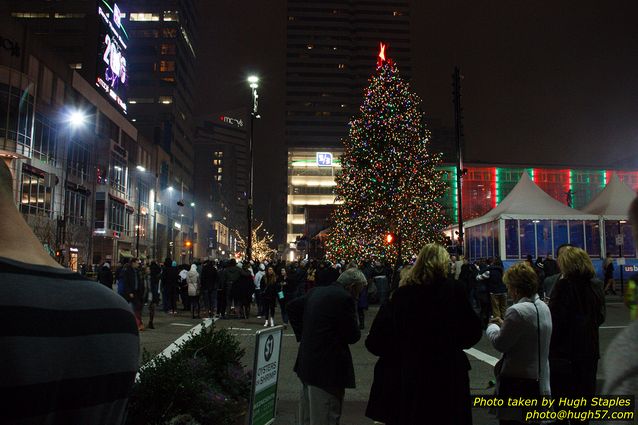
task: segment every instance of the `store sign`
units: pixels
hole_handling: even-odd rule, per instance
[[[318,166],[322,167],[331,167],[332,165],[333,157],[331,153],[323,152],[317,152],[316,155],[316,162]]]
[[[220,116],[220,120],[225,123],[228,124],[239,127],[239,128],[243,128],[244,124],[243,120],[242,119],[234,118],[226,116]]]
[[[638,265],[625,265],[624,270],[625,272],[630,273],[637,273],[638,271]]]
[[[128,35],[122,23],[122,13],[117,4],[113,3],[112,8],[108,0],[102,0],[98,7],[99,23],[98,59],[96,85],[111,99],[117,104],[123,113],[127,114],[126,91],[128,84],[128,75],[126,55]]]
[[[6,38],[0,36],[0,47],[4,50],[9,51],[13,57],[20,57],[20,47],[17,41]]]
[[[276,412],[277,388],[279,375],[281,347],[283,332],[283,326],[278,326],[256,332],[255,354],[253,368],[253,379],[251,391],[250,425],[268,425],[274,423]]]

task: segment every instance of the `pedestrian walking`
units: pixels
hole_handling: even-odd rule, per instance
[[[167,303],[170,314],[175,315],[177,314],[177,305],[178,282],[179,278],[176,261],[172,261],[170,258],[166,258],[164,270],[162,276],[162,283],[165,288],[165,290],[167,297]]]
[[[562,275],[554,287],[549,304],[552,318],[553,330],[549,355],[550,363],[552,397],[592,397],[596,391],[596,378],[600,356],[599,347],[599,327],[604,322],[606,313],[603,287],[603,283],[595,277],[595,270],[588,254],[579,247],[566,247],[559,255],[558,262]]]
[[[487,269],[478,276],[477,275],[477,280],[484,280],[486,283],[488,291],[490,295],[492,316],[495,318],[503,319],[507,306],[507,289],[502,279],[503,273],[503,268],[500,259],[491,257],[487,261]]]
[[[105,286],[110,290],[113,290],[113,274],[111,270],[110,263],[107,261],[103,263],[103,264],[98,274],[98,281]]]
[[[294,294],[296,290],[294,283],[289,277],[286,269],[282,266],[278,279],[278,283],[280,287],[280,291],[278,293],[278,301],[280,306],[282,318],[282,321],[286,327],[289,322],[288,314],[286,308],[287,303],[294,298]]]
[[[356,302],[360,290],[367,281],[359,269],[354,268],[345,271],[333,285],[316,288],[304,296],[291,300],[287,307],[292,326],[297,340],[300,344],[294,369],[301,382],[301,390],[299,408],[299,423],[303,425],[338,425],[341,417],[345,388],[355,388],[355,379],[351,353],[348,346],[357,342],[361,335],[358,325],[356,313]]]
[[[161,273],[161,268],[154,259],[150,264],[149,268],[150,278],[150,284],[151,300],[149,304],[149,320],[147,328],[154,329],[154,319],[156,306],[159,304],[159,288]]]
[[[530,398],[550,395],[549,363],[548,359],[550,342],[552,334],[552,321],[549,308],[538,296],[538,277],[532,266],[525,262],[511,266],[503,276],[510,296],[515,303],[505,311],[504,318],[496,317],[491,320],[486,333],[494,348],[504,354],[495,366],[496,390],[499,397],[517,397]],[[523,410],[515,408],[498,409],[497,414],[500,425],[524,424]]]
[[[274,321],[276,301],[279,293],[281,289],[278,283],[276,274],[273,268],[269,266],[264,276],[261,280],[262,299],[263,307],[263,314],[265,318],[264,326],[275,326],[275,321]]]
[[[440,425],[451,424],[472,424],[469,379],[468,373],[470,365],[463,349],[470,348],[480,340],[482,332],[480,320],[473,310],[461,285],[448,277],[450,258],[445,248],[437,244],[427,244],[421,250],[413,267],[402,269],[399,286],[375,318],[365,343],[368,350],[379,358],[374,370],[374,378],[366,411],[366,416],[390,425],[417,424],[424,423],[424,416],[427,411],[427,423]],[[437,391],[432,391],[425,382],[437,382]]]
[[[200,293],[200,277],[197,268],[197,264],[192,264],[190,269],[187,273],[186,279],[189,302],[192,318],[200,318],[200,305],[199,301]]]
[[[255,293],[255,302],[257,306],[257,318],[261,318],[265,315],[264,312],[264,308],[262,298],[262,291],[261,282],[266,273],[265,264],[260,262],[259,269],[255,276],[254,282],[255,290],[254,295]]]
[[[143,299],[144,291],[144,285],[139,273],[140,262],[138,258],[134,258],[124,267],[124,293],[125,293],[130,306],[134,314],[139,331],[144,331],[144,326],[142,320]]]
[[[209,317],[213,317],[214,314],[217,308],[217,297],[218,273],[212,261],[206,260],[203,265],[201,275],[201,289],[204,306]]]
[[[604,291],[605,294],[610,294],[616,295],[615,286],[615,281],[613,276],[614,274],[614,261],[610,253],[608,252],[605,259],[603,264],[604,274],[604,280],[605,284]]]

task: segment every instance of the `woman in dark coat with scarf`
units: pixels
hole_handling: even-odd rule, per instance
[[[471,365],[462,349],[470,348],[480,340],[482,333],[481,321],[473,310],[461,285],[447,277],[449,255],[443,247],[437,244],[428,244],[421,251],[414,266],[406,273],[390,300],[379,312],[373,323],[365,343],[370,352],[380,357],[376,366],[366,416],[389,425],[426,423],[439,424],[472,424],[470,389],[468,372]],[[433,392],[427,382],[436,383],[437,390]]]

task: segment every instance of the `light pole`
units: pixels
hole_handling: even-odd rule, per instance
[[[247,228],[246,251],[246,261],[250,261],[252,256],[252,235],[253,201],[253,146],[254,124],[254,120],[260,117],[257,115],[258,103],[258,96],[257,91],[259,79],[258,76],[250,75],[247,80],[251,89],[252,106],[250,116],[249,158],[249,184],[247,200]]]
[[[136,168],[137,172],[136,174],[137,180],[137,207],[136,230],[136,257],[139,258],[139,251],[140,227],[140,217],[141,201],[140,178],[140,174],[146,171],[144,167],[138,164]]]

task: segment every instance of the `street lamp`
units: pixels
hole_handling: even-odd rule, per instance
[[[258,96],[257,91],[259,79],[256,75],[252,75],[247,78],[251,92],[252,106],[250,116],[249,158],[249,184],[247,200],[247,223],[246,256],[246,261],[250,261],[252,256],[252,240],[253,198],[253,148],[254,126],[254,120],[260,117],[257,115],[258,109]]]
[[[212,219],[213,215],[212,213],[207,213],[207,218]]]
[[[67,118],[68,122],[72,128],[77,128],[82,127],[86,123],[87,117],[87,116],[83,111],[79,110],[74,110],[69,113]]]

